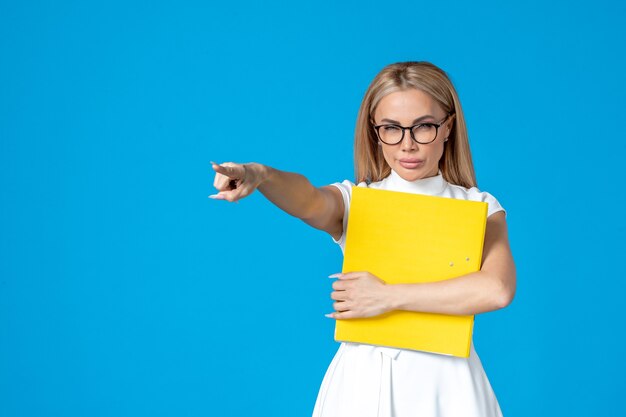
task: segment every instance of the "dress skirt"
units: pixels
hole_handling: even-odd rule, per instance
[[[342,342],[328,368],[322,382],[313,412],[313,417],[503,417],[500,407],[472,342],[468,359],[431,353],[346,342]]]

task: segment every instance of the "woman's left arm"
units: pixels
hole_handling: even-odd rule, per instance
[[[352,272],[339,275],[339,280],[333,283],[332,299],[336,300],[334,306],[337,311],[327,316],[338,319],[364,317],[369,317],[393,310],[404,310],[456,315],[472,315],[504,308],[512,302],[516,289],[516,271],[509,243],[505,215],[503,211],[492,214],[488,219],[486,229],[481,270],[455,278],[436,282],[415,284],[386,284],[377,277],[367,272]]]

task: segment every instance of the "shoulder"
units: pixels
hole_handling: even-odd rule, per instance
[[[352,188],[356,186],[361,187],[368,187],[374,184],[369,184],[369,185],[365,182],[361,182],[358,184],[346,179],[345,181],[329,184],[329,187],[333,187],[337,188],[340,192],[342,197],[344,209],[342,222],[343,224],[343,230],[342,234],[338,240],[333,237],[333,241],[338,244],[339,244],[343,251],[345,244],[347,225],[348,220],[350,203],[352,194]]]
[[[361,187],[368,187],[368,184],[365,182],[361,182],[357,184],[347,179],[345,181],[329,184],[329,186],[333,186],[339,189],[343,197],[345,202],[349,202],[351,198],[352,192],[352,188],[356,186]],[[370,186],[374,184],[370,184]]]
[[[488,203],[488,216],[499,211],[504,211],[506,216],[506,211],[497,199],[490,193],[486,191],[482,191],[476,187],[467,188],[459,185],[449,183],[445,193],[447,197]]]

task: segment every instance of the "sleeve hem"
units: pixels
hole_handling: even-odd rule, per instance
[[[339,183],[329,184],[339,189],[342,195],[343,199],[344,206],[343,225],[343,229],[341,237],[337,240],[331,236],[332,240],[339,245],[343,245],[344,241],[345,241],[347,225],[349,209],[349,197],[348,193],[343,184]]]

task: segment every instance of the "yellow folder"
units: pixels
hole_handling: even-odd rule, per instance
[[[348,220],[342,272],[369,271],[389,284],[434,282],[463,275],[480,270],[487,216],[487,203],[361,187],[353,187]],[[474,316],[449,315],[406,311],[392,311],[376,317],[336,320],[335,340],[354,342],[416,350],[462,357],[469,357]]]

